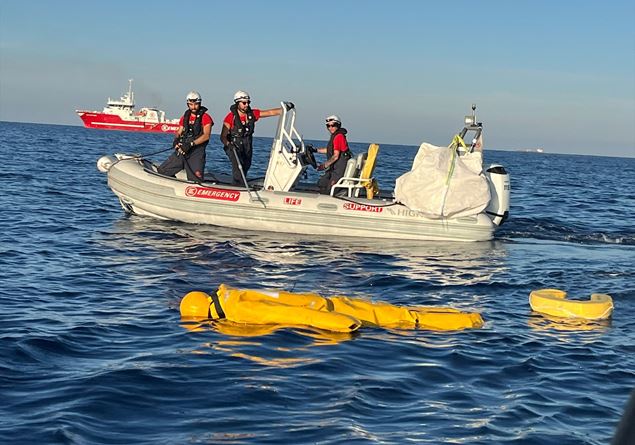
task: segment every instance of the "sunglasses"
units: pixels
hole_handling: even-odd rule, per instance
[[[245,105],[249,105],[250,103],[250,101],[239,101],[239,103]]]
[[[327,129],[328,128],[337,127],[337,124],[326,124]]]

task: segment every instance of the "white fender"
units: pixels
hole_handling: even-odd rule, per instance
[[[490,190],[491,198],[489,204],[485,210],[487,215],[492,219],[493,223],[499,226],[508,218],[510,206],[510,179],[509,175],[503,166],[498,164],[493,164],[486,170],[485,174],[490,184]]]
[[[104,173],[108,172],[110,168],[117,160],[114,156],[105,155],[98,159],[97,164],[97,168],[100,172]]]

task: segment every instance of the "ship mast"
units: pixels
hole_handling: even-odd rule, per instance
[[[129,79],[129,86],[128,97],[132,105],[134,106],[134,94],[132,90],[132,85],[133,79]]]

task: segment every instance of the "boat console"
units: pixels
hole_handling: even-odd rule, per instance
[[[295,127],[296,108],[287,109],[284,103],[281,103],[282,111],[275,136],[273,142],[263,188],[268,191],[291,191],[309,165],[316,166],[316,162],[313,154],[304,143],[302,137]]]

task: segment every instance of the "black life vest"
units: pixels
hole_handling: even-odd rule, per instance
[[[202,106],[198,110],[194,122],[190,124],[190,119],[192,112],[190,109],[186,110],[183,117],[183,126],[184,130],[182,136],[183,141],[192,141],[199,137],[203,132],[202,120],[203,116],[208,109]],[[201,146],[206,147],[209,141],[205,142],[196,146],[196,147]]]
[[[352,155],[350,148],[346,139],[347,130],[344,128],[339,128],[333,133],[332,133],[329,141],[326,148],[327,150],[327,159],[329,159],[333,156],[334,152],[333,142],[336,135],[341,134],[343,135],[346,143],[347,151],[340,151],[340,156],[337,162],[343,159],[346,161],[350,159]]]
[[[251,107],[248,107],[246,111],[246,121],[243,123],[238,112],[236,103],[230,107],[234,119],[232,129],[231,127],[228,138],[238,146],[251,146],[253,139],[253,134],[255,130],[255,124],[256,120]]]

